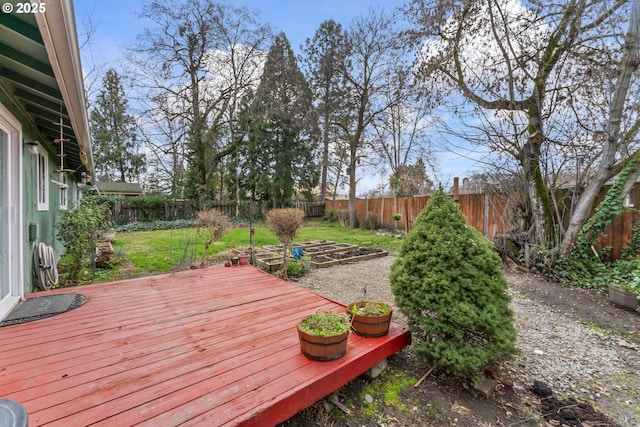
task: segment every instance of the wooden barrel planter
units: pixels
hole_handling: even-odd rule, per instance
[[[312,335],[298,329],[301,350],[303,354],[313,360],[320,361],[326,361],[338,359],[346,353],[348,337],[348,331],[338,335],[326,336]]]
[[[352,329],[357,335],[365,337],[380,337],[388,334],[392,313],[392,308],[383,303],[367,301],[359,301],[348,305],[348,312],[351,318]],[[370,312],[369,307],[377,307],[371,311]],[[377,309],[378,307],[385,307],[381,310]],[[382,311],[382,313],[377,312]]]
[[[636,310],[640,303],[638,296],[634,293],[623,290],[610,285],[608,289],[609,293],[609,298],[612,303],[619,307],[620,307],[632,310]]]
[[[349,330],[348,318],[345,314],[339,315],[335,313],[317,313],[309,316],[301,321],[297,326],[301,352],[310,359],[318,361],[328,361],[337,359],[341,357],[346,353]],[[310,319],[314,319],[315,325],[319,324],[317,320],[323,316],[338,316],[342,316],[341,323],[338,330],[331,333],[324,331],[320,333],[312,333],[304,329],[303,323],[307,323]],[[321,318],[320,325],[323,322]]]

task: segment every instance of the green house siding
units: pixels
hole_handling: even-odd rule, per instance
[[[59,258],[64,249],[57,239],[56,225],[60,217],[60,188],[55,181],[67,184],[67,205],[70,209],[76,201],[78,185],[83,173],[89,176],[93,175],[93,162],[84,88],[82,82],[82,73],[72,1],[48,1],[46,11],[36,14],[4,14],[0,23],[0,111],[3,129],[0,142],[3,156],[0,160],[6,166],[0,194],[7,207],[2,213],[8,220],[0,231],[2,236],[7,236],[5,245],[0,247],[0,267],[8,267],[0,278],[0,320],[13,307],[17,300],[36,289],[33,270],[33,252],[39,242],[53,248]],[[46,153],[47,174],[38,179],[42,163],[28,145],[37,142],[39,153]],[[39,182],[47,182],[48,205],[38,203]],[[54,171],[61,169],[61,148],[60,139],[64,140],[64,169],[71,171],[62,177]],[[6,0],[16,6],[18,0]]]
[[[5,93],[4,89],[0,84],[0,102],[22,123],[22,154],[23,204],[22,209],[23,221],[22,240],[24,275],[23,280],[25,294],[37,290],[33,274],[33,252],[37,244],[41,242],[53,247],[59,258],[64,252],[64,248],[57,238],[57,232],[56,225],[59,219],[60,203],[60,194],[59,187],[51,179],[58,180],[58,174],[53,171],[59,170],[59,158],[53,148],[52,144],[42,141],[30,123]],[[31,153],[26,143],[38,140],[41,149],[46,150],[48,163],[48,202],[48,210],[37,210],[37,156]],[[70,209],[77,200],[76,196],[78,187],[76,176],[72,174],[67,176],[67,204]],[[36,236],[30,235],[30,224],[35,224]],[[34,236],[35,240],[30,239]]]

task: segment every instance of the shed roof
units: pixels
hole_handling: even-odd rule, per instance
[[[101,192],[99,193],[108,194],[133,195],[142,195],[143,191],[139,183],[115,182],[96,182],[95,184],[96,188]]]

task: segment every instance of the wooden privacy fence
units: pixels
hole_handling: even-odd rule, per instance
[[[486,193],[484,194],[462,194],[455,196],[461,211],[466,218],[468,223],[485,236],[491,239],[495,234],[503,234],[513,228],[510,203],[505,195]],[[369,216],[374,216],[380,227],[389,228],[397,227],[406,231],[410,229],[415,219],[427,204],[430,196],[415,196],[411,197],[368,198],[356,200],[356,215],[359,222],[366,221]],[[349,200],[340,200],[332,201],[325,201],[325,211],[332,208],[336,211],[349,211]],[[402,218],[396,223],[392,216],[398,212]]]
[[[517,229],[517,209],[515,205],[516,201],[504,194],[491,193],[481,194],[462,194],[451,196],[458,204],[468,223],[485,236],[492,240],[497,235],[506,235],[511,231]],[[374,215],[378,225],[385,228],[398,228],[406,231],[410,229],[417,216],[427,204],[429,196],[416,196],[403,198],[374,198],[356,199],[356,215],[359,222],[366,221],[369,215]],[[632,191],[630,200],[637,202],[635,206],[627,206],[622,213],[598,238],[595,245],[596,250],[611,248],[606,260],[611,261],[619,259],[623,248],[627,247],[632,235],[633,227],[640,219],[640,212],[637,207],[640,202],[640,186],[636,186]],[[561,216],[563,221],[563,227],[567,227],[571,202],[570,195],[558,193],[557,198],[562,200]],[[333,209],[337,211],[349,211],[349,201],[340,199],[333,202],[329,200],[325,202],[325,209]],[[397,224],[392,218],[395,213],[401,214],[402,218]],[[602,200],[607,190],[603,190],[596,202],[596,207]]]
[[[199,200],[192,199],[176,200],[165,200],[163,204],[156,209],[142,209],[135,205],[133,199],[116,200],[107,215],[109,219],[123,223],[129,223],[138,221],[163,220],[194,219],[197,211],[201,209],[201,204]],[[208,204],[207,208],[216,208],[230,217],[254,218],[263,216],[272,206],[266,203],[242,201],[238,203],[234,202],[212,204]],[[324,203],[312,202],[294,202],[291,207],[296,207],[304,211],[306,217],[322,217],[324,213]]]

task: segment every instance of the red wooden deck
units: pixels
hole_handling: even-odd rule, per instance
[[[339,360],[327,362],[312,361],[301,354],[295,326],[306,315],[317,310],[343,311],[344,306],[304,288],[276,278],[252,266],[230,267],[216,267],[53,291],[48,293],[78,292],[88,297],[88,301],[77,309],[39,321],[0,328],[0,396],[22,403],[29,413],[29,426],[150,426],[241,425],[262,426],[275,425],[337,389],[390,355],[410,344],[409,331],[393,323],[389,335],[381,338],[363,338],[350,334],[347,354]]]

